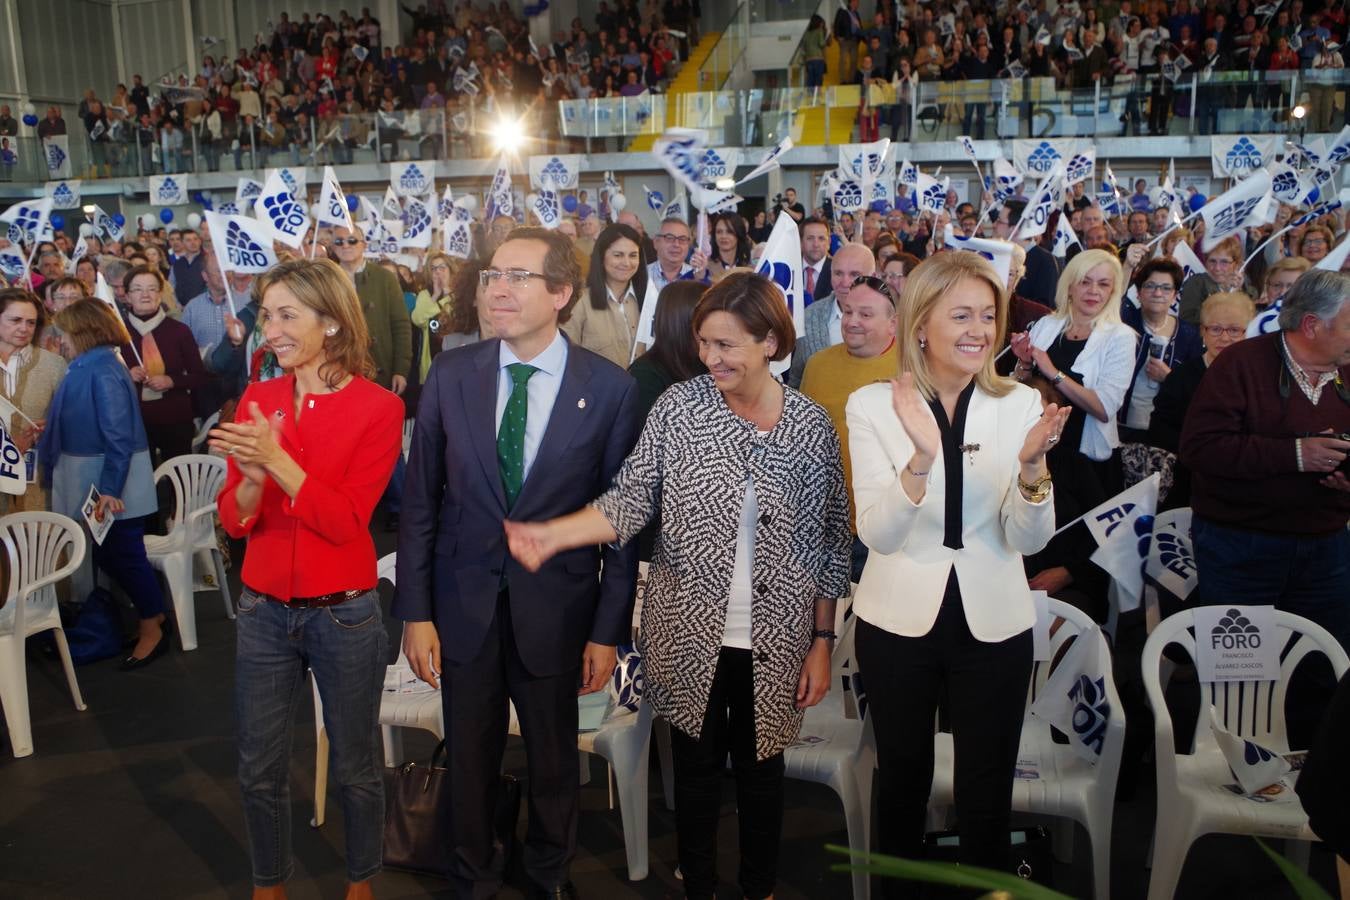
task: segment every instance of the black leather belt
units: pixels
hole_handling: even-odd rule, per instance
[[[296,597],[286,600],[255,591],[261,599],[278,603],[291,608],[315,608],[333,606],[359,597],[376,589],[372,588],[343,591],[331,593],[314,597]]]

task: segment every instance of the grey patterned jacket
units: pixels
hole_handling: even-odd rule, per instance
[[[645,699],[677,728],[696,738],[700,735],[721,646],[747,474],[753,475],[759,512],[752,569],[753,601],[751,616],[757,756],[765,760],[796,740],[803,715],[794,706],[798,680],[813,637],[815,600],[847,596],[851,540],[838,437],[824,409],[795,390],[786,389],[783,416],[770,433],[760,438],[753,424],[733,414],[708,374],[669,388],[654,405],[638,443],[606,493],[595,502],[623,543],[633,539],[659,509],[662,529],[656,543],[643,606],[640,643],[644,659]]]

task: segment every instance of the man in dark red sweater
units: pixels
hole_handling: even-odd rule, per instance
[[[1350,450],[1350,406],[1350,275],[1315,269],[1304,274],[1285,297],[1279,321],[1282,331],[1239,342],[1222,353],[1204,374],[1183,426],[1179,457],[1193,471],[1193,535],[1202,604],[1269,604],[1315,621],[1350,649],[1350,480],[1340,468]]]

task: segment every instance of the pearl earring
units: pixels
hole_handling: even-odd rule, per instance
[[[337,328],[331,328],[326,330],[325,334],[330,337],[337,335]]]
[[[927,340],[920,337],[919,342],[919,347],[921,351],[926,351],[928,344]]]

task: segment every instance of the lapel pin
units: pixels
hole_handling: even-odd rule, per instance
[[[583,398],[577,401],[577,405],[578,409],[586,409],[586,400]]]

